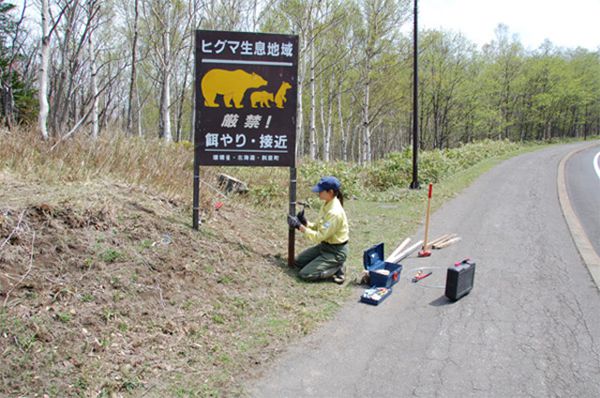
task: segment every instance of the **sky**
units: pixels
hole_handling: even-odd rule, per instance
[[[491,41],[494,37],[494,29],[501,23],[507,25],[511,34],[518,34],[521,43],[528,49],[536,49],[548,38],[555,46],[570,48],[583,47],[596,52],[600,47],[600,0],[487,0],[418,0],[419,16],[419,29],[441,29],[462,32],[467,38],[480,46]]]

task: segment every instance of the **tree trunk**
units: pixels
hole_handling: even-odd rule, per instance
[[[298,71],[297,94],[297,106],[296,129],[296,158],[300,156],[304,155],[304,143],[303,116],[303,91],[305,72],[305,64],[303,59],[305,52],[301,50],[298,58],[299,66]]]
[[[69,116],[76,120],[76,115],[70,115],[69,108],[71,107],[70,96],[72,95],[71,90],[74,84],[73,69],[76,65],[76,58],[71,56],[69,52],[72,46],[71,44],[76,22],[76,12],[79,6],[79,0],[74,1],[65,3],[65,19],[66,28],[61,43],[59,39],[59,46],[61,50],[60,63],[57,71],[58,75],[54,82],[53,87],[56,87],[51,97],[53,110],[51,117],[51,124],[54,132],[60,135],[68,128]]]
[[[338,86],[338,94],[337,98],[338,106],[338,116],[340,124],[341,146],[341,154],[343,162],[348,160],[347,155],[347,146],[346,139],[347,141],[346,133],[344,127],[344,123],[342,109],[342,85],[340,80]]]
[[[91,121],[92,127],[91,131],[91,135],[93,139],[97,139],[99,131],[98,110],[98,88],[97,81],[96,58],[95,49],[93,39],[93,34],[91,30],[88,37],[88,44],[90,60],[91,89],[92,102]]]
[[[319,112],[321,123],[321,130],[324,134],[323,135],[323,146],[322,150],[323,160],[328,161],[328,157],[326,146],[328,145],[326,133],[326,126],[324,106],[324,95],[323,91],[322,84],[319,84],[320,91],[319,106]]]
[[[172,140],[169,106],[170,100],[170,75],[167,71],[163,71],[163,78],[161,88],[160,111],[160,131],[159,136],[167,142],[171,142]]]
[[[8,129],[12,130],[14,123],[14,97],[12,89],[12,73],[10,65],[9,66],[7,75],[8,77],[5,82],[1,82],[0,93],[1,97],[0,100],[1,110],[5,117],[5,123]]]
[[[310,95],[311,99],[310,104],[310,122],[309,120],[310,128],[309,142],[310,150],[310,159],[315,161],[317,149],[316,128],[316,95],[315,72],[314,40],[313,36],[310,41],[309,48],[310,76]],[[312,31],[312,22],[311,24],[311,33]]]
[[[126,129],[129,135],[139,135],[139,131],[136,132],[132,130],[132,126],[138,127],[137,121],[133,120],[135,114],[137,118],[137,110],[133,108],[135,102],[137,106],[136,80],[137,66],[137,49],[138,31],[139,9],[139,0],[135,0],[134,7],[134,17],[133,34],[132,47],[131,70],[130,86],[129,93],[127,113],[127,124]]]
[[[170,115],[169,109],[171,101],[170,94],[171,64],[170,25],[171,27],[170,14],[170,2],[166,1],[166,5],[164,22],[163,41],[163,63],[160,108],[160,136],[167,142],[172,142],[172,137]]]
[[[362,157],[361,162],[366,165],[371,159],[371,146],[370,137],[371,133],[370,128],[369,112],[370,94],[370,79],[369,77],[370,63],[367,59],[367,66],[366,73],[364,97],[363,118],[363,134]]]
[[[49,22],[48,24],[49,13],[48,0],[42,0],[41,14],[42,24],[41,58],[41,63],[39,73],[39,105],[38,130],[44,140],[48,140],[49,137],[47,127],[47,123],[49,108],[47,95],[48,77],[48,72],[50,49]]]
[[[176,142],[179,142],[181,139],[181,135],[183,115],[183,107],[184,109],[186,95],[185,95],[188,82],[188,78],[189,72],[188,68],[190,64],[190,61],[193,48],[193,39],[190,39],[191,41],[186,57],[184,75],[184,79],[182,84],[181,95],[179,99],[178,110],[176,125]]]
[[[327,125],[325,131],[325,136],[324,155],[325,161],[329,161],[331,157],[331,148],[332,124],[333,101],[333,97],[332,93],[333,89],[331,86],[334,80],[334,76],[330,81],[330,87],[328,91],[328,106]]]

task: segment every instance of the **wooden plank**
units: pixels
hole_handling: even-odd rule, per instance
[[[389,259],[393,258],[406,247],[411,240],[411,238],[406,238],[391,254],[387,257],[385,261],[389,262]]]
[[[407,257],[419,248],[423,244],[423,240],[420,240],[413,245],[399,253],[396,257],[392,258],[389,262],[393,263],[397,263]]]
[[[438,243],[441,243],[442,241],[450,238],[452,234],[445,234],[435,239],[430,242],[429,241],[429,245],[434,245]]]
[[[453,239],[447,240],[442,243],[438,244],[433,247],[435,249],[441,249],[446,247],[461,240],[461,238],[459,237],[454,237]]]

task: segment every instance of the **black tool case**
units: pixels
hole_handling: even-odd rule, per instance
[[[452,266],[448,268],[445,289],[445,296],[452,301],[456,301],[469,293],[473,287],[476,264],[468,259],[456,263]]]

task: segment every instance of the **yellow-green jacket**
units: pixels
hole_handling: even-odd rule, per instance
[[[325,242],[331,244],[338,244],[347,242],[349,239],[349,228],[346,214],[338,198],[334,197],[329,203],[325,203],[320,210],[317,221],[314,223],[309,222],[304,232],[305,236],[311,241],[317,243]]]

